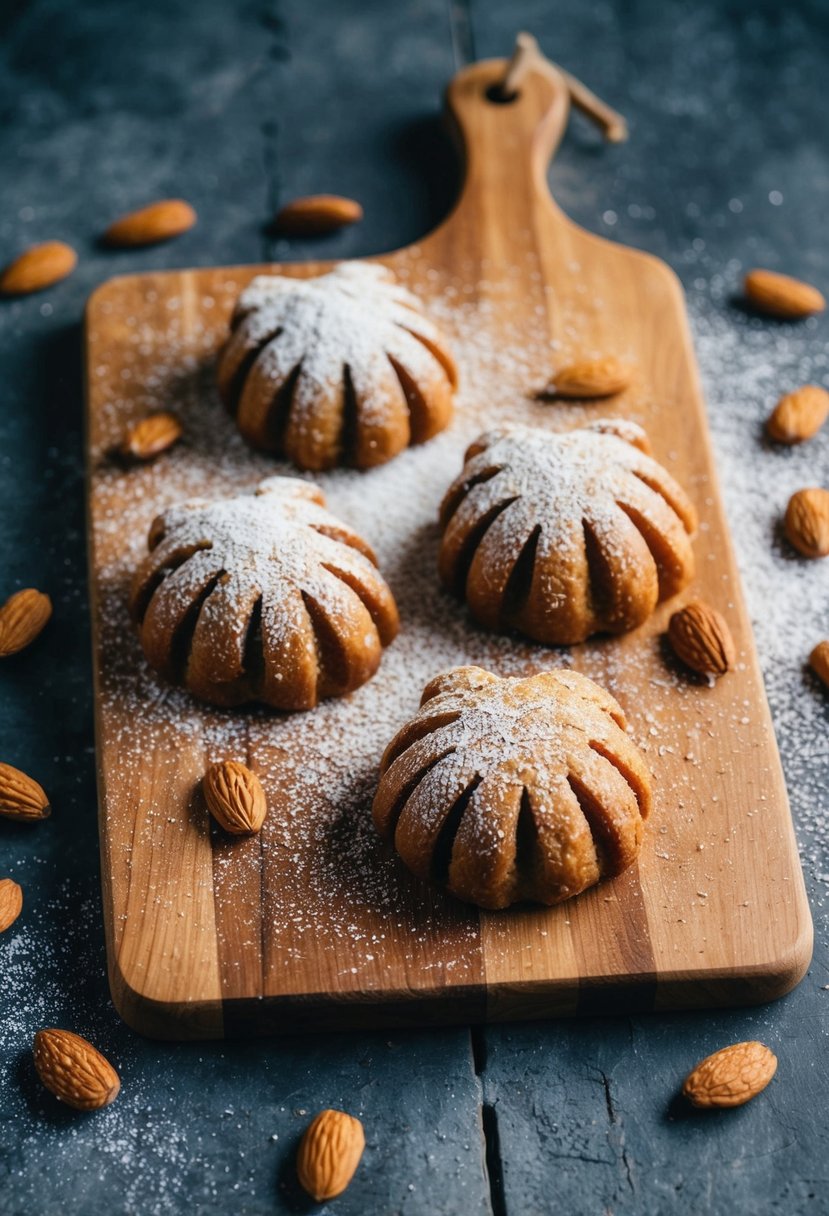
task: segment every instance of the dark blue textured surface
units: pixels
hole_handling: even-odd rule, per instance
[[[0,942],[0,1214],[40,1213],[303,1212],[311,1209],[292,1181],[295,1140],[315,1109],[340,1105],[364,1118],[368,1150],[352,1188],[331,1207],[342,1213],[793,1213],[829,1211],[825,1118],[826,1035],[825,810],[827,710],[795,647],[760,646],[813,896],[817,935],[815,964],[798,992],[776,1006],[750,1011],[290,1041],[184,1046],[149,1044],[126,1030],[112,1010],[106,989],[99,895],[84,535],[80,319],[88,291],[111,274],[158,267],[368,254],[408,243],[432,226],[451,202],[458,174],[438,121],[441,89],[464,56],[505,55],[521,26],[536,32],[546,50],[627,113],[631,144],[609,149],[576,117],[551,174],[557,199],[584,226],[665,256],[685,280],[702,343],[715,432],[727,461],[734,434],[718,385],[727,374],[753,427],[767,409],[766,396],[802,375],[826,376],[828,324],[822,320],[788,339],[771,338],[776,367],[764,381],[716,364],[762,346],[762,333],[725,304],[739,265],[768,264],[828,283],[829,145],[825,116],[829,12],[820,1],[776,7],[691,2],[424,0],[302,3],[10,0],[0,9],[0,262],[35,240],[64,238],[79,251],[79,270],[63,285],[21,301],[0,303],[0,596],[28,584],[51,592],[56,615],[38,644],[0,669],[0,756],[40,778],[56,807],[50,822],[27,829],[0,822],[0,872],[17,877],[27,893],[23,918]],[[92,1117],[62,1110],[36,1083],[30,1061],[31,1034],[47,1023],[70,1026],[92,1037],[119,1066],[124,1090],[113,1108]],[[764,1098],[740,1111],[689,1117],[673,1100],[686,1068],[717,1045],[746,1037],[764,1038],[780,1055],[780,1074]],[[105,253],[95,239],[114,215],[171,194],[188,198],[199,211],[199,226],[175,243],[135,253]],[[361,199],[366,221],[324,241],[278,242],[265,237],[265,223],[280,201],[327,189]],[[811,481],[829,478],[825,440],[812,449]],[[739,551],[750,592],[752,550]],[[800,606],[829,635],[812,602]],[[745,477],[752,453],[732,472]]]

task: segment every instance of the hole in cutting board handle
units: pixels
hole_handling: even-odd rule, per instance
[[[514,51],[500,80],[486,88],[485,95],[488,100],[496,104],[508,104],[520,97],[519,84],[533,71],[541,73],[566,88],[572,104],[598,125],[609,142],[622,142],[627,139],[627,125],[623,116],[607,105],[574,76],[547,58],[541,51],[535,37],[525,31],[517,35]]]
[[[520,98],[520,90],[517,90],[509,92],[505,91],[501,84],[496,83],[486,87],[485,94],[487,100],[493,103],[501,105],[511,104]]]

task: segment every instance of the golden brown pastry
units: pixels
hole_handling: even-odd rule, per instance
[[[372,810],[376,827],[417,877],[428,879],[466,901],[495,910],[523,900],[555,905],[602,880],[619,874],[637,858],[651,802],[650,774],[640,752],[625,732],[625,716],[613,697],[577,671],[552,670],[526,678],[499,678],[477,667],[461,667],[440,675],[424,689],[420,712],[398,732],[382,757],[380,782]]]
[[[480,437],[467,451],[463,470],[446,494],[439,514],[443,533],[439,563],[442,582],[466,600],[477,621],[494,630],[515,629],[544,644],[577,644],[596,632],[623,632],[642,624],[660,601],[680,591],[693,576],[694,562],[690,539],[697,522],[694,506],[672,476],[649,455],[648,439],[640,427],[628,421],[602,420],[592,426],[563,434],[528,428],[494,431]]]
[[[349,693],[373,676],[380,662],[382,649],[394,639],[399,625],[395,603],[367,543],[324,508],[324,497],[316,487],[298,479],[275,477],[262,482],[255,493],[216,501],[193,500],[169,508],[153,522],[148,541],[150,552],[136,572],[129,605],[149,664],[172,682],[181,684],[204,701],[227,706],[258,700],[281,710],[310,710],[322,698]]]
[[[421,314],[419,301],[379,265],[347,262],[324,276],[308,279],[273,276],[257,276],[240,295],[231,322],[231,334],[218,359],[219,389],[243,436],[256,448],[285,456],[302,469],[323,470],[342,463],[366,469],[386,462],[410,445],[428,440],[448,425],[457,378],[454,361],[438,329]]]

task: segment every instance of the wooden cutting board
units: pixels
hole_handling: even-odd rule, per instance
[[[197,270],[116,278],[94,293],[87,312],[90,542],[104,907],[114,1003],[130,1026],[157,1037],[211,1037],[310,1028],[523,1018],[579,1012],[705,1006],[770,1000],[801,979],[811,955],[812,930],[783,778],[720,496],[680,285],[662,262],[583,232],[562,215],[548,194],[545,170],[568,118],[568,91],[555,76],[531,73],[509,105],[486,97],[506,65],[494,60],[466,69],[451,82],[447,98],[467,154],[465,186],[451,217],[423,242],[380,259],[417,293],[454,344],[463,380],[452,430],[378,470],[319,475],[330,505],[372,542],[401,609],[402,631],[374,680],[352,696],[307,714],[281,717],[258,708],[230,713],[201,707],[148,672],[126,614],[126,590],[154,514],[176,498],[236,492],[285,467],[247,449],[215,397],[212,363],[237,292],[262,269],[298,276],[319,274],[328,264]],[[463,661],[511,674],[571,663],[609,687],[621,701],[654,770],[658,800],[638,866],[559,908],[480,913],[413,881],[376,841],[368,814],[382,747],[416,708],[422,686],[436,671]],[[690,492],[700,512],[696,581],[684,598],[699,594],[725,613],[739,650],[739,667],[712,687],[678,670],[662,636],[675,600],[632,635],[550,650],[480,632],[436,583],[437,506],[471,439],[485,427],[514,420],[560,430],[611,413],[634,418],[647,428],[656,454]],[[259,837],[230,840],[209,822],[198,783],[208,763],[225,755],[248,762],[262,775],[271,808]],[[635,383],[611,403],[565,405],[536,399],[556,363],[607,352],[636,361]],[[185,421],[186,441],[150,466],[126,469],[109,455],[129,422],[156,408],[173,408]]]

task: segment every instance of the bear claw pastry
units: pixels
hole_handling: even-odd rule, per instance
[[[658,602],[679,592],[693,577],[694,563],[690,539],[697,522],[694,506],[672,476],[650,455],[646,433],[630,421],[602,420],[592,426],[562,434],[524,427],[491,432],[480,437],[467,451],[463,470],[446,494],[441,509],[440,574],[445,585],[464,597],[477,620],[492,630],[515,629],[544,644],[575,644],[598,632],[618,633],[637,627],[649,617]]]
[[[493,910],[521,901],[556,904],[623,870],[637,858],[651,804],[650,775],[640,751],[625,732],[624,714],[613,697],[588,678],[572,670],[549,670],[526,678],[499,678],[477,667],[461,667],[442,674],[425,688],[419,713],[397,733],[382,758],[380,783],[373,804],[374,824],[414,874],[445,888],[462,900]]]
[[[421,313],[419,301],[381,266],[359,262],[342,264],[329,273],[309,280],[273,275],[256,277],[239,297],[231,322],[231,333],[218,359],[218,387],[243,436],[254,447],[285,456],[302,469],[323,470],[343,463],[366,469],[386,462],[410,444],[425,442],[448,425],[457,378],[454,361],[439,330]]]
[[[202,700],[228,707],[257,700],[281,710],[309,710],[322,698],[350,693],[374,675],[384,649],[398,633],[398,614],[392,594],[377,569],[372,551],[359,536],[325,509],[322,492],[300,479],[273,477],[261,483],[255,493],[217,501],[193,500],[168,508],[153,522],[148,541],[150,552],[135,572],[129,603],[148,663],[170,681],[181,684]]]

